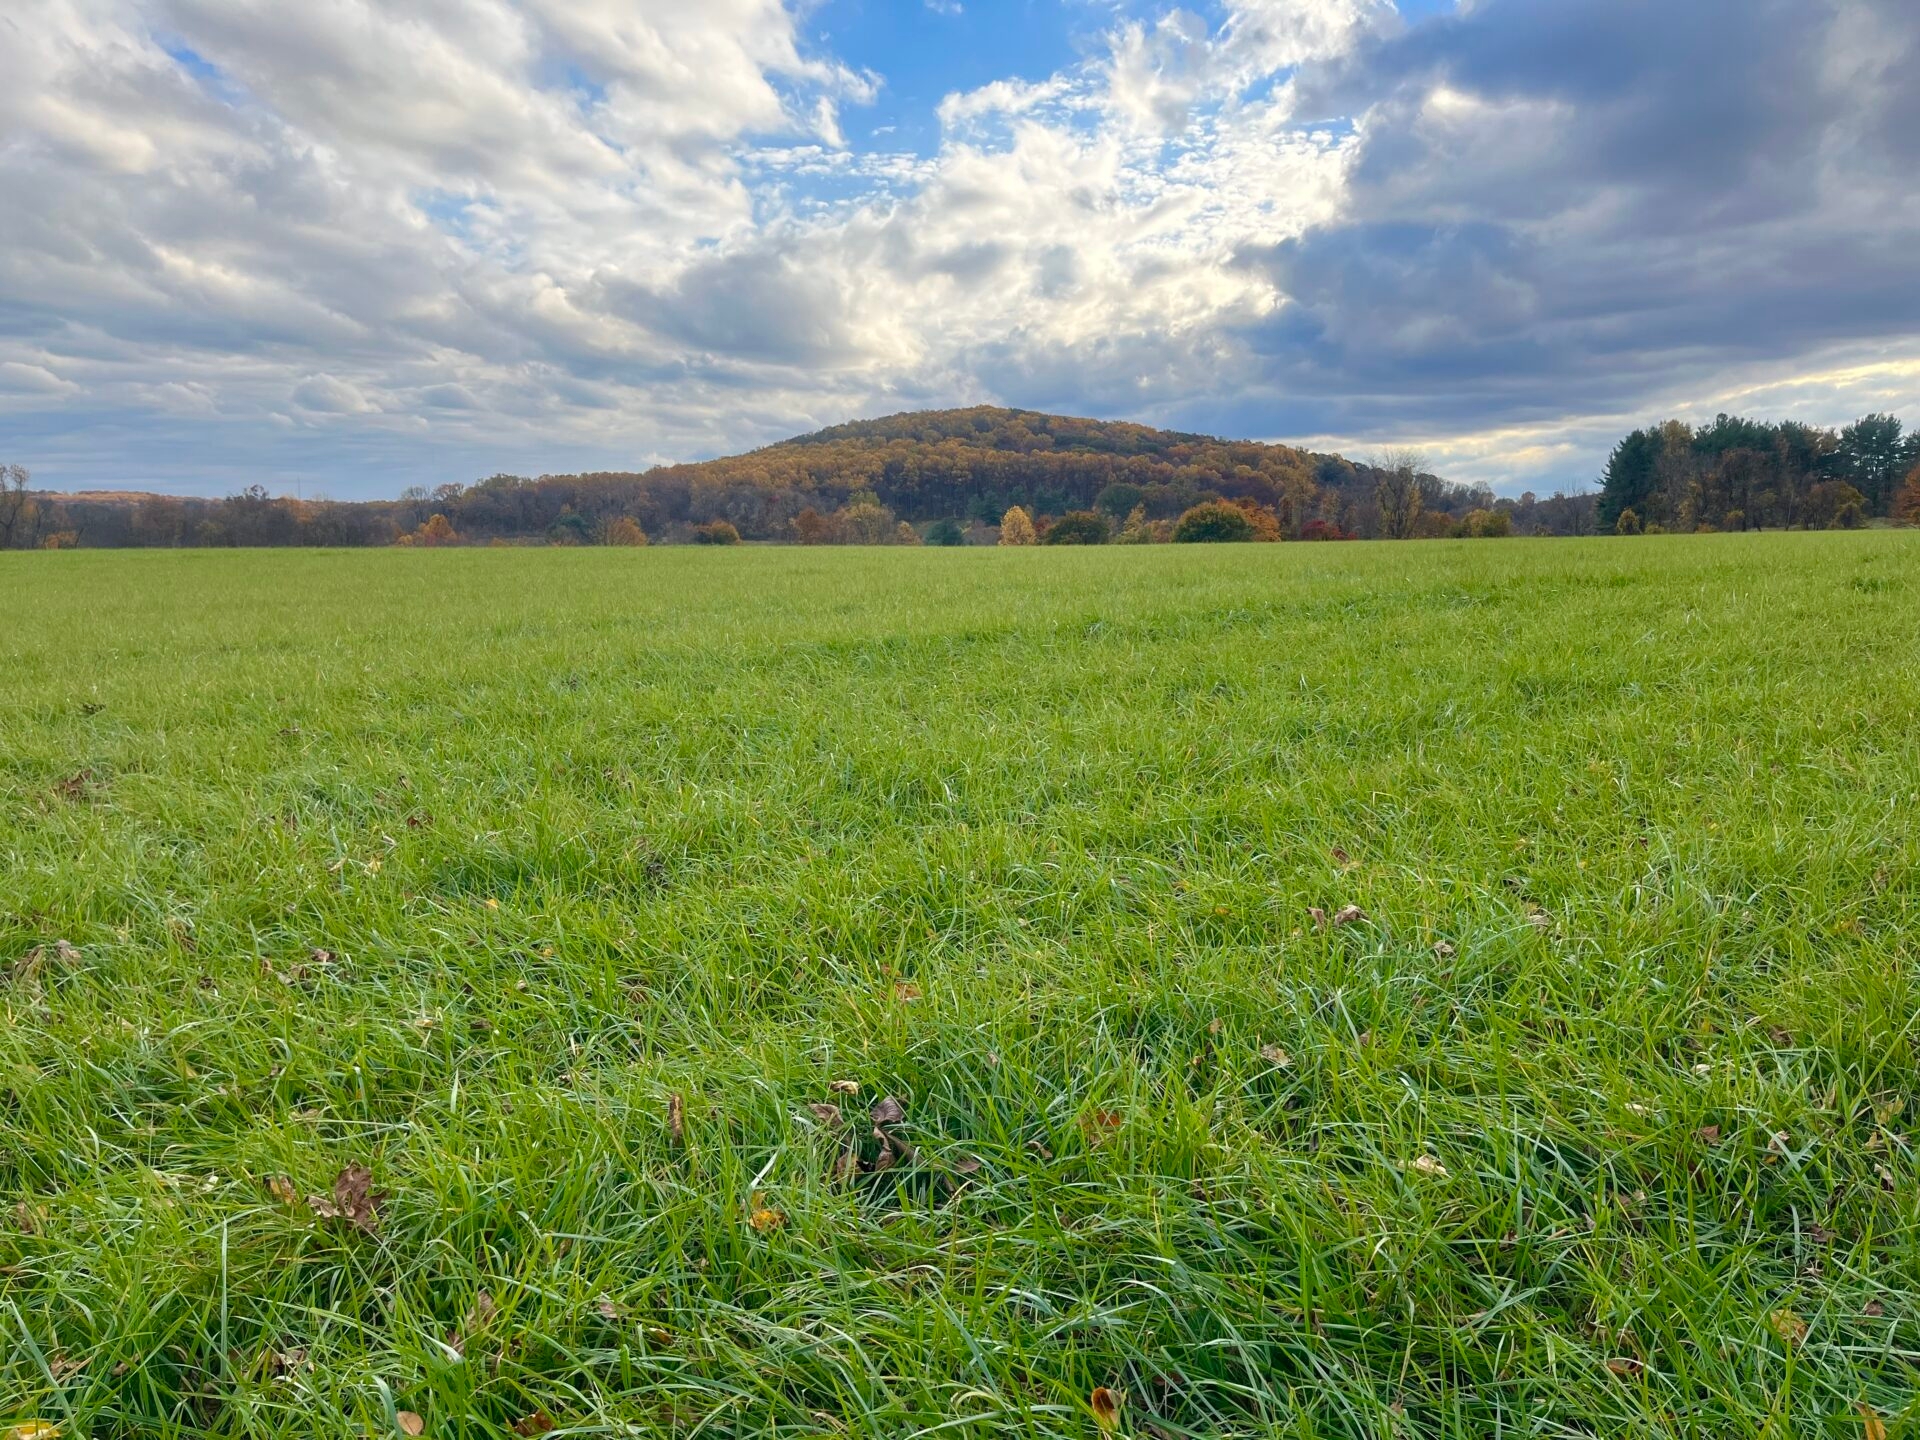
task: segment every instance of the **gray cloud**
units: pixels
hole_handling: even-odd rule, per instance
[[[1042,82],[999,82],[938,105],[946,140],[933,155],[854,154],[837,147],[837,112],[871,95],[875,81],[806,46],[800,10],[777,0],[444,0],[387,8],[333,0],[22,0],[0,19],[0,188],[27,201],[0,207],[0,450],[58,483],[148,483],[198,489],[298,477],[369,494],[497,470],[624,466],[731,450],[859,413],[983,399],[1361,449],[1414,439],[1478,478],[1537,486],[1590,476],[1616,427],[1661,411],[1767,402],[1820,421],[1920,398],[1920,41],[1912,0],[1486,0],[1407,26],[1380,0],[1239,0],[1117,25],[1107,51]]]

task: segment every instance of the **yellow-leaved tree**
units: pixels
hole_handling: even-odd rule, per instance
[[[1026,510],[1018,505],[1007,510],[1001,520],[999,544],[1003,546],[1032,546],[1037,544],[1038,538],[1032,519]]]

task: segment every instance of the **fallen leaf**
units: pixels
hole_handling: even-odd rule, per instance
[[[784,1226],[787,1222],[787,1217],[784,1212],[767,1207],[763,1202],[762,1197],[757,1194],[752,1197],[749,1223],[754,1230],[761,1233],[766,1233]]]
[[[1268,1044],[1261,1047],[1259,1053],[1261,1058],[1277,1068],[1291,1068],[1292,1062],[1289,1052],[1277,1045]]]
[[[543,1410],[536,1411],[516,1422],[512,1427],[515,1435],[523,1437],[532,1437],[548,1434],[556,1428],[556,1422]]]
[[[1357,905],[1349,904],[1336,912],[1332,918],[1332,924],[1336,927],[1363,922],[1369,919],[1367,912]]]
[[[859,1160],[857,1148],[851,1142],[836,1156],[831,1173],[832,1177],[836,1182],[845,1180],[859,1171]]]
[[[1438,942],[1432,947],[1436,956],[1442,959],[1453,959],[1457,953],[1456,947],[1443,940]]]
[[[972,1175],[978,1173],[982,1168],[982,1163],[978,1158],[971,1156],[964,1156],[954,1164],[956,1172],[962,1175]]]
[[[671,1141],[676,1145],[684,1144],[684,1100],[680,1093],[671,1093],[668,1102],[668,1130]]]
[[[1696,1133],[1698,1138],[1705,1144],[1711,1147],[1719,1144],[1721,1136],[1721,1127],[1716,1124],[1699,1127]]]
[[[596,1303],[596,1309],[601,1318],[607,1322],[617,1324],[622,1320],[622,1313],[616,1303],[607,1297],[603,1297]]]
[[[886,1096],[872,1107],[871,1115],[872,1121],[876,1128],[883,1128],[890,1125],[896,1125],[904,1121],[906,1113],[903,1104],[895,1097]]]
[[[1878,1318],[1884,1315],[1884,1305],[1877,1300],[1868,1300],[1863,1307],[1863,1315],[1869,1318]]]
[[[837,1128],[844,1123],[843,1114],[839,1106],[829,1103],[817,1102],[809,1104],[808,1109],[816,1121],[825,1126]]]
[[[1645,1373],[1644,1362],[1632,1357],[1616,1357],[1608,1359],[1605,1363],[1607,1370],[1617,1377],[1624,1379],[1636,1379]]]
[[[1325,910],[1317,906],[1309,908],[1309,915],[1317,929],[1324,930],[1328,927],[1328,916]]]
[[[1103,1386],[1093,1390],[1089,1398],[1089,1404],[1096,1422],[1103,1431],[1112,1432],[1118,1428],[1120,1411],[1124,1400],[1124,1394]]]
[[[61,1427],[54,1422],[36,1419],[22,1422],[0,1433],[0,1440],[57,1440],[62,1433]]]
[[[422,1417],[414,1412],[401,1410],[396,1412],[396,1420],[401,1433],[411,1437],[418,1437],[424,1434],[425,1423]]]
[[[1855,1409],[1862,1416],[1864,1440],[1887,1440],[1887,1430],[1883,1421],[1874,1408],[1866,1402],[1857,1402]]]
[[[1101,1109],[1097,1109],[1083,1114],[1080,1119],[1080,1127],[1088,1143],[1097,1146],[1105,1142],[1123,1124],[1123,1117],[1119,1112]]]
[[[830,1093],[850,1096],[860,1093],[861,1085],[859,1081],[851,1079],[839,1079],[831,1082],[828,1087]]]
[[[1425,1175],[1444,1178],[1450,1173],[1441,1161],[1430,1155],[1423,1154],[1415,1158],[1411,1163],[1411,1169]]]
[[[281,1205],[291,1207],[298,1203],[298,1194],[290,1178],[283,1175],[273,1175],[268,1178],[267,1187],[274,1200]]]
[[[893,995],[896,1001],[907,1002],[922,998],[922,990],[918,985],[912,982],[896,982],[893,987]]]
[[[497,1307],[488,1290],[481,1289],[477,1294],[459,1329],[450,1342],[453,1349],[464,1357],[471,1342],[481,1337],[491,1326],[497,1315]]]
[[[372,1171],[362,1164],[354,1163],[342,1169],[333,1182],[331,1198],[311,1195],[306,1198],[309,1208],[317,1217],[343,1219],[364,1233],[375,1234],[378,1228],[378,1207],[388,1197],[386,1192],[371,1191]]]
[[[1344,868],[1353,865],[1352,856],[1341,846],[1334,846],[1330,852],[1333,859],[1338,865]]]
[[[90,1362],[85,1358],[75,1358],[61,1350],[51,1357],[48,1365],[49,1373],[56,1382],[60,1382],[83,1369]]]
[[[1773,1312],[1768,1317],[1769,1326],[1779,1338],[1791,1346],[1797,1346],[1804,1342],[1808,1334],[1808,1324],[1792,1310],[1784,1308]]]

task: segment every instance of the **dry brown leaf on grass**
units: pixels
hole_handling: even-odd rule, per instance
[[[1711,1147],[1719,1145],[1721,1134],[1721,1127],[1716,1124],[1699,1127],[1696,1133],[1697,1137],[1706,1145]]]
[[[669,1095],[667,1115],[669,1137],[674,1145],[684,1144],[684,1101],[682,1095],[676,1092]]]
[[[1359,905],[1349,904],[1335,913],[1331,923],[1335,928],[1367,921],[1370,917]]]
[[[268,1177],[266,1184],[270,1194],[275,1201],[283,1206],[292,1207],[298,1203],[298,1194],[291,1179],[283,1174]]]
[[[367,1234],[376,1234],[378,1229],[378,1208],[388,1196],[386,1192],[371,1191],[372,1171],[362,1164],[354,1163],[342,1169],[333,1182],[331,1197],[308,1195],[307,1204],[312,1213],[321,1218],[346,1220],[355,1228]]]
[[[1308,913],[1316,929],[1324,930],[1328,927],[1329,919],[1326,910],[1317,907],[1309,907]]]
[[[1124,1402],[1124,1393],[1102,1385],[1091,1392],[1089,1402],[1094,1418],[1102,1431],[1111,1433],[1118,1428],[1121,1408]]]
[[[1771,1312],[1768,1318],[1768,1325],[1781,1340],[1790,1346],[1797,1347],[1806,1340],[1809,1328],[1804,1319],[1791,1309],[1784,1308]]]
[[[809,1104],[807,1108],[817,1122],[831,1128],[839,1128],[844,1122],[844,1116],[839,1106],[830,1103],[818,1102]]]
[[[450,1347],[464,1357],[471,1342],[480,1338],[492,1325],[497,1315],[497,1305],[487,1290],[481,1289],[477,1294],[458,1331],[451,1337]]]
[[[852,1079],[837,1079],[830,1082],[828,1088],[830,1093],[848,1096],[858,1095],[861,1088],[860,1081]]]
[[[1079,1122],[1083,1135],[1090,1146],[1100,1146],[1119,1129],[1124,1119],[1120,1112],[1097,1108],[1082,1115]]]
[[[1446,1178],[1450,1173],[1445,1165],[1434,1156],[1424,1154],[1415,1158],[1411,1163],[1411,1168],[1421,1174],[1438,1178]]]
[[[1292,1061],[1289,1053],[1278,1045],[1269,1044],[1261,1046],[1259,1053],[1262,1059],[1277,1068],[1285,1069],[1291,1067]]]
[[[923,993],[920,986],[912,982],[902,981],[894,983],[893,992],[894,999],[901,1002],[909,1002],[922,998]]]
[[[21,1422],[5,1430],[0,1432],[0,1440],[58,1440],[62,1433],[61,1426],[54,1422],[36,1419]]]
[[[1866,1402],[1856,1402],[1856,1411],[1862,1418],[1864,1440],[1887,1440],[1887,1428],[1876,1410]]]
[[[533,1437],[547,1434],[556,1429],[556,1422],[542,1408],[515,1422],[512,1428],[515,1435],[523,1437]]]
[[[871,1118],[875,1127],[880,1129],[902,1123],[906,1117],[904,1105],[895,1097],[887,1096],[872,1106]]]
[[[424,1419],[417,1413],[405,1410],[396,1411],[396,1419],[398,1427],[403,1434],[410,1437],[418,1437],[423,1435],[425,1428]]]
[[[1608,1359],[1605,1363],[1606,1369],[1618,1378],[1627,1379],[1636,1379],[1645,1373],[1644,1362],[1632,1357],[1616,1357]]]
[[[596,1304],[596,1310],[600,1317],[609,1323],[616,1324],[620,1323],[622,1319],[622,1313],[618,1305],[610,1297],[601,1297]]]

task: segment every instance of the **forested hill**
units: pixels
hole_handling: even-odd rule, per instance
[[[495,477],[408,491],[399,500],[351,503],[274,498],[257,488],[223,500],[73,496],[44,499],[32,532],[83,545],[252,545],[440,543],[541,540],[554,543],[632,543],[636,532],[657,542],[703,538],[703,527],[729,526],[746,540],[818,543],[906,540],[938,530],[983,539],[1011,507],[1022,507],[1045,533],[1051,520],[1083,510],[1105,517],[1117,535],[1130,517],[1161,534],[1176,517],[1209,500],[1236,503],[1269,538],[1449,534],[1496,512],[1517,533],[1584,533],[1593,527],[1593,502],[1584,496],[1497,502],[1487,488],[1454,485],[1417,467],[1399,467],[1418,495],[1393,503],[1393,471],[1289,447],[1003,408],[975,408],[903,414],[843,424],[736,456],[635,472]]]

